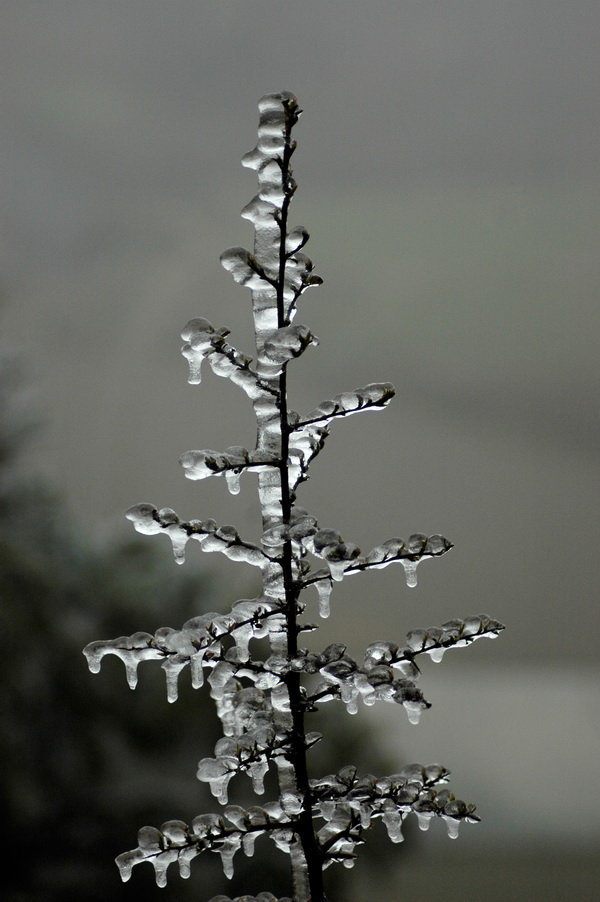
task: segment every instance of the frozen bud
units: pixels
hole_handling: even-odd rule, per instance
[[[127,510],[125,515],[127,519],[133,522],[134,528],[140,533],[149,535],[161,533],[161,526],[158,520],[158,511],[153,505],[146,503],[142,503],[134,506]]]
[[[170,844],[181,845],[187,842],[187,833],[189,828],[186,823],[180,820],[169,820],[161,825],[161,831],[163,835]]]
[[[308,242],[309,238],[309,234],[304,227],[296,227],[287,234],[285,243],[286,251],[289,254],[296,252]]]
[[[147,853],[155,853],[161,851],[164,847],[164,843],[161,831],[154,827],[150,826],[146,826],[141,828],[138,832],[137,838],[140,849]]]
[[[252,290],[264,290],[272,287],[265,274],[260,268],[254,256],[242,247],[234,247],[222,252],[220,259],[222,267],[228,271],[236,282]]]
[[[411,555],[419,555],[423,554],[428,540],[428,536],[421,534],[414,534],[410,536],[406,546],[407,553]]]
[[[332,529],[319,529],[313,538],[314,548],[316,554],[320,555],[326,546],[336,545],[342,541],[342,538],[338,532]]]

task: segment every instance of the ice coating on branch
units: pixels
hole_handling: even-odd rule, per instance
[[[176,861],[182,878],[189,877],[191,860],[205,850],[219,854],[225,876],[231,879],[236,851],[252,856],[256,838],[266,834],[292,860],[295,902],[309,902],[306,861],[296,820],[307,815],[324,821],[315,830],[324,869],[335,862],[351,868],[372,821],[382,819],[391,842],[401,842],[403,822],[412,813],[425,830],[434,817],[444,820],[449,837],[456,838],[461,822],[476,822],[475,809],[442,787],[449,773],[439,765],[408,765],[390,776],[359,775],[353,765],[300,785],[302,755],[322,737],[297,728],[297,716],[303,706],[307,717],[323,703],[339,699],[350,714],[380,701],[402,705],[413,724],[429,706],[416,684],[421,674],[415,659],[422,654],[439,663],[448,648],[465,646],[481,637],[495,638],[504,626],[483,614],[408,633],[405,645],[379,639],[368,646],[362,660],[354,661],[343,644],[331,643],[320,654],[297,646],[294,635],[317,628],[301,620],[306,604],[301,594],[308,585],[316,586],[320,617],[329,617],[332,586],[349,575],[399,562],[411,587],[420,561],[445,554],[453,546],[445,537],[415,533],[407,539],[391,538],[364,554],[336,530],[319,527],[316,518],[296,505],[296,489],[309,475],[309,467],[324,447],[332,421],[361,411],[384,409],[395,393],[391,383],[373,383],[324,401],[303,417],[287,408],[287,366],[317,341],[308,326],[293,323],[299,298],[308,288],[322,283],[304,249],[309,237],[305,227],[288,228],[288,208],[297,187],[289,164],[296,146],[290,134],[300,112],[294,95],[283,92],[261,98],[257,146],[242,162],[257,173],[258,191],[241,213],[256,230],[253,251],[234,246],[222,254],[221,263],[237,283],[251,290],[256,343],[255,362],[226,342],[229,332],[200,317],[190,320],[182,331],[182,353],[189,365],[189,383],[200,384],[204,360],[216,375],[230,379],[250,397],[258,424],[256,449],[234,446],[222,450],[185,451],[180,460],[187,478],[195,480],[221,475],[232,494],[239,494],[241,474],[250,469],[257,473],[262,522],[260,546],[242,540],[235,527],[208,520],[181,520],[173,509],[138,503],[126,513],[137,531],[146,535],[167,534],[177,563],[183,563],[187,542],[196,541],[203,551],[217,551],[261,569],[260,597],[236,601],[229,611],[203,613],[176,629],[168,627],[90,644],[84,649],[91,671],[99,672],[104,655],[113,654],[123,662],[130,687],[136,686],[139,662],[158,659],[165,673],[168,701],[176,700],[179,674],[188,667],[193,688],[201,688],[206,677],[224,731],[211,756],[200,759],[196,774],[225,808],[224,814],[200,814],[189,826],[182,821],[166,821],[161,828],[145,827],[138,833],[138,847],[116,859],[124,881],[136,863],[151,861],[158,885],[165,886],[169,864]],[[278,799],[248,809],[227,804],[229,783],[243,773],[260,795],[270,767],[279,780]],[[268,893],[238,897],[233,902],[292,902]],[[321,560],[326,568],[312,571],[309,554]],[[261,655],[251,639],[264,639]],[[227,896],[215,896],[210,902],[232,902]]]
[[[228,783],[236,772],[237,768],[237,763],[235,758],[221,757],[217,759],[205,758],[199,762],[197,773],[197,778],[202,781],[209,783],[212,793],[218,800],[223,805],[227,804],[228,799],[227,794]]]
[[[310,703],[317,704],[339,699],[346,705],[348,713],[353,714],[357,713],[359,699],[369,706],[381,701],[403,704],[411,718],[415,717],[430,706],[416,686],[414,681],[420,674],[409,659],[407,670],[412,679],[405,676],[401,668],[402,676],[398,677],[394,669],[386,664],[381,664],[377,658],[367,652],[362,667],[346,653],[345,646],[332,643],[321,654],[307,653],[299,654],[291,663],[292,669],[301,670],[307,673],[318,673],[324,678],[324,682],[318,684],[309,698]]]
[[[188,321],[181,334],[184,343],[181,349],[183,356],[187,359],[190,371],[188,381],[192,384],[199,384],[201,380],[203,360],[207,360],[215,375],[229,379],[243,390],[251,400],[256,401],[266,392],[273,392],[272,388],[261,381],[259,375],[251,367],[252,359],[237,350],[224,340],[230,331],[225,328],[215,329],[209,321],[203,318],[196,318]]]
[[[99,673],[103,657],[108,654],[114,654],[122,660],[125,666],[128,685],[131,689],[135,689],[137,684],[137,667],[142,661],[156,659],[162,657],[161,652],[150,646],[149,641],[152,637],[147,632],[138,632],[130,636],[123,636],[113,640],[96,641],[88,644],[83,651],[87,660],[89,669],[93,673]]]
[[[315,808],[327,823],[317,834],[331,860],[346,860],[354,855],[354,847],[363,841],[363,831],[369,828],[373,819],[381,818],[392,842],[402,842],[402,823],[409,813],[415,814],[424,830],[434,816],[444,820],[451,836],[455,835],[459,822],[477,822],[473,806],[455,798],[447,789],[437,789],[438,784],[446,782],[448,772],[438,765],[423,766],[419,764],[405,766],[400,773],[378,778],[369,774],[359,776],[355,767],[348,766],[333,774],[310,781]]]
[[[307,326],[298,324],[283,327],[266,334],[261,349],[262,353],[260,368],[260,373],[272,378],[279,374],[287,362],[300,356],[308,346],[318,344],[318,340],[311,332]]]
[[[264,290],[272,287],[272,277],[269,276],[251,253],[243,248],[239,247],[234,247],[223,252],[220,258],[221,264],[226,271],[230,272],[235,282],[253,290]]]
[[[213,476],[224,476],[227,480],[228,488],[232,494],[237,494],[239,490],[239,476],[244,470],[252,469],[256,472],[262,472],[277,466],[277,460],[274,455],[261,449],[251,451],[241,446],[232,446],[221,452],[207,449],[188,451],[181,455],[179,461],[184,471],[186,478],[196,481]]]
[[[332,580],[341,582],[345,571],[360,554],[360,548],[352,543],[345,543],[341,535],[332,529],[320,529],[306,541],[306,547],[314,554],[327,562]]]
[[[388,405],[395,393],[395,387],[390,383],[372,383],[367,386],[337,395],[332,399],[323,401],[298,422],[296,429],[302,429],[311,424],[327,425],[332,419],[347,416],[365,410],[382,410]]]
[[[266,163],[282,153],[285,145],[285,138],[288,122],[292,127],[298,117],[297,100],[289,91],[265,95],[258,103],[260,117],[259,121],[257,147],[242,157],[242,165],[253,170],[259,170],[264,167]]]
[[[242,540],[234,527],[229,525],[218,527],[214,520],[199,520],[181,521],[175,512],[166,508],[159,511],[151,505],[144,503],[133,507],[127,513],[128,519],[132,520],[137,531],[149,534],[164,532],[170,537],[173,544],[175,558],[178,563],[183,562],[183,550],[188,539],[193,539],[201,545],[202,550],[208,552],[219,551],[231,559],[242,561],[263,569],[268,564],[269,560],[258,546]],[[227,449],[238,454],[246,449]]]
[[[285,241],[285,249],[288,254],[292,254],[300,250],[308,241],[310,236],[307,230],[303,227],[296,227],[287,234]]]
[[[426,630],[418,629],[410,631],[407,635],[407,642],[408,650],[414,654],[427,653],[433,661],[438,662],[442,660],[443,655],[449,648],[466,646],[480,638],[496,638],[503,629],[504,625],[484,614],[470,616],[462,620],[456,619],[445,623],[438,627],[431,627]]]
[[[443,555],[453,547],[451,542],[439,535],[427,536],[420,534],[411,535],[407,542],[397,538],[388,540],[365,555],[361,555],[359,547],[350,543],[344,543],[338,532],[330,529],[319,529],[305,544],[306,548],[316,555],[325,559],[329,563],[331,579],[338,581],[347,576],[370,568],[381,569],[395,562],[403,565],[409,586],[414,585],[414,572],[418,563],[423,560]],[[309,575],[305,585],[314,584],[318,585],[324,578],[321,573]]]

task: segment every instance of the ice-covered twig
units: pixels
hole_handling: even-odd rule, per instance
[[[247,811],[237,805],[226,808],[222,815],[204,814],[197,816],[189,825],[180,820],[170,820],[162,824],[160,829],[150,826],[142,827],[138,833],[138,846],[134,849],[119,855],[116,860],[123,882],[129,881],[134,865],[147,861],[154,867],[157,886],[166,887],[168,865],[177,862],[180,875],[185,878],[190,877],[190,862],[198,855],[207,850],[220,855],[225,876],[231,879],[234,873],[233,860],[236,852],[241,848],[247,856],[253,855],[255,838],[263,834],[270,835],[274,842],[279,845],[282,833],[292,832],[295,824],[278,803],[270,803],[262,808],[256,806]]]
[[[215,329],[209,321],[204,318],[194,318],[187,323],[181,334],[184,343],[181,350],[189,365],[189,384],[201,384],[201,365],[206,358],[216,375],[229,379],[235,384],[242,388],[251,400],[255,400],[264,392],[276,395],[276,390],[259,376],[251,367],[252,358],[241,353],[224,340],[230,331],[225,328]]]
[[[218,527],[214,519],[182,521],[171,508],[156,509],[152,504],[142,503],[134,506],[126,512],[126,517],[133,522],[135,530],[146,535],[165,533],[171,539],[175,561],[180,564],[184,563],[186,543],[191,539],[196,540],[205,552],[221,552],[233,561],[243,561],[259,568],[263,568],[273,560],[259,547],[240,538],[235,527],[229,525]]]
[[[407,541],[398,538],[390,539],[374,548],[366,555],[361,555],[360,548],[352,543],[345,543],[340,535],[335,530],[321,529],[312,538],[312,547],[308,546],[314,554],[326,560],[329,566],[329,572],[321,570],[307,575],[302,579],[302,586],[317,584],[325,580],[339,581],[347,575],[355,574],[368,569],[381,569],[393,563],[399,563],[403,566],[408,587],[413,587],[417,585],[416,574],[417,564],[429,558],[440,557],[452,548],[453,544],[443,536],[416,534],[411,535]]]
[[[372,383],[364,387],[342,393],[329,400],[324,400],[312,411],[303,418],[296,414],[289,419],[293,431],[300,431],[312,426],[327,426],[331,420],[348,416],[366,410],[384,410],[395,394],[395,387],[390,383]]]

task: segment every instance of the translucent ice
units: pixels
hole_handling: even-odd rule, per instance
[[[415,725],[419,723],[423,708],[422,704],[420,702],[404,701],[402,704],[406,711],[410,723]]]
[[[428,831],[433,815],[431,812],[415,812],[417,817],[419,828],[420,830],[425,832]]]
[[[429,656],[434,663],[440,663],[442,660],[445,653],[446,649],[442,647],[438,648],[432,649],[427,652]]]
[[[329,579],[322,579],[314,583],[318,593],[319,615],[326,620],[330,615],[330,601],[332,589],[332,581]]]
[[[458,838],[459,834],[460,825],[460,821],[453,818],[441,815],[446,823],[447,832],[450,839],[454,839]]]
[[[221,264],[223,268],[230,272],[235,281],[253,290],[263,290],[272,286],[263,272],[253,255],[243,248],[235,247],[224,251],[221,255]]]
[[[241,837],[237,834],[229,834],[223,841],[221,845],[218,849],[221,858],[223,873],[227,879],[232,879],[234,874],[234,868],[233,861],[235,854],[241,846]]]
[[[404,569],[407,587],[413,588],[417,586],[417,568],[419,561],[414,561],[407,558],[402,558],[401,563]]]
[[[162,666],[165,672],[167,687],[167,698],[170,703],[176,702],[178,695],[178,676],[182,669],[188,665],[189,657],[175,654],[168,657],[162,662]]]
[[[240,472],[232,470],[230,470],[225,473],[225,477],[228,489],[231,495],[235,495],[239,494],[240,490]]]

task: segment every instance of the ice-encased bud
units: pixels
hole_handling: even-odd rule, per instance
[[[287,254],[292,254],[300,250],[308,241],[310,236],[307,230],[303,227],[296,227],[286,235],[285,247]]]
[[[306,325],[297,324],[280,328],[268,334],[265,338],[263,348],[264,353],[269,360],[276,364],[282,365],[288,361],[301,355],[309,345],[319,343]]]
[[[183,821],[177,819],[173,819],[162,823],[160,831],[170,845],[182,845],[186,843],[188,839],[187,835],[189,829],[187,824]]]
[[[240,247],[234,247],[223,252],[220,257],[221,264],[226,271],[230,272],[235,282],[253,290],[262,290],[273,289],[270,282],[253,255],[245,249]]]
[[[227,804],[227,791],[229,782],[236,772],[238,767],[237,759],[223,756],[216,759],[210,758],[204,758],[199,762],[196,777],[201,781],[209,783],[213,795],[218,799],[221,804]]]
[[[133,522],[135,530],[140,533],[148,535],[157,534],[161,532],[162,528],[158,520],[156,508],[152,505],[147,503],[140,503],[127,510],[125,514],[126,518]]]
[[[140,828],[137,835],[138,845],[145,853],[152,854],[161,851],[164,847],[161,831],[152,826],[145,826]]]
[[[257,229],[262,228],[271,228],[274,226],[276,210],[272,203],[265,202],[261,197],[257,195],[241,210],[241,217],[253,223]]]

